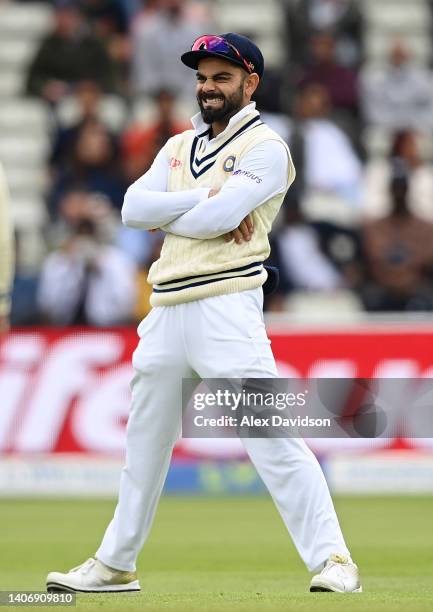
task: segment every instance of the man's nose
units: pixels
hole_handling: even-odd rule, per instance
[[[202,91],[205,93],[215,91],[215,86],[214,82],[210,79],[207,79],[202,85]]]

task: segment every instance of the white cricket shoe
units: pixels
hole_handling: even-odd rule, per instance
[[[85,562],[66,573],[54,572],[50,572],[47,577],[47,591],[50,592],[117,592],[140,591],[140,587],[136,572],[130,572],[118,570],[108,567],[100,561],[94,558],[90,558]]]
[[[320,574],[314,576],[311,581],[310,592],[337,592],[346,593],[362,592],[362,587],[360,583],[359,571],[357,566],[345,556],[341,554],[332,554],[329,558],[324,568]]]

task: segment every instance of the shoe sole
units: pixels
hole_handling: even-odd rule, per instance
[[[47,592],[56,593],[64,592],[75,593],[101,593],[138,592],[141,590],[139,586],[131,588],[126,585],[123,587],[120,585],[113,585],[113,587],[108,586],[97,589],[77,589],[58,583],[54,583],[50,582],[52,583],[47,583]]]
[[[330,588],[325,586],[315,585],[310,587],[310,592],[328,592],[349,593],[361,593],[362,591],[362,586],[361,586],[357,589],[355,589],[351,591],[344,591]]]

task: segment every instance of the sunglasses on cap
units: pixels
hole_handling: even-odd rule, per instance
[[[254,65],[243,57],[236,47],[220,36],[214,35],[203,35],[196,39],[191,48],[192,51],[204,51],[202,50],[224,54],[229,54],[232,50],[238,58],[243,64],[247,72],[250,74],[254,72]]]

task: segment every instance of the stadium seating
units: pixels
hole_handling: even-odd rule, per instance
[[[365,20],[365,28],[364,37],[366,52],[366,61],[362,69],[364,73],[373,71],[378,74],[382,70],[391,44],[397,38],[405,42],[408,46],[413,56],[413,60],[422,66],[429,66],[432,55],[432,44],[430,31],[431,25],[431,17],[427,0],[414,0],[410,2],[403,0],[363,0],[363,9]],[[384,128],[370,125],[365,127],[363,133],[363,142],[368,158],[380,158],[388,155],[391,141],[391,134]],[[420,150],[423,158],[427,160],[433,159],[433,150],[431,134],[425,133],[419,136]]]
[[[12,195],[14,220],[20,239],[18,245],[19,251],[18,255],[21,269],[31,272],[36,271],[45,251],[42,233],[47,220],[46,208],[43,197],[47,182],[46,165],[51,125],[49,111],[42,102],[24,98],[24,84],[27,67],[33,56],[40,39],[50,27],[52,22],[52,9],[48,4],[39,2],[20,4],[12,2],[2,2],[0,6],[0,159],[5,167]]]
[[[116,95],[105,95],[101,101],[100,108],[100,118],[112,131],[117,133],[123,130],[128,120],[128,111],[126,101],[122,98]],[[77,122],[80,118],[80,110],[77,100],[72,96],[66,96],[60,103],[56,112],[56,116],[59,122],[64,126],[69,126]]]
[[[343,320],[345,323],[358,320],[362,317],[363,308],[361,303],[352,291],[342,289],[337,291],[322,292],[300,291],[296,291],[290,294],[286,301],[286,310],[291,313],[293,322],[306,320],[310,323],[315,320],[322,323],[325,320],[335,320],[335,313],[338,312],[339,320]]]
[[[243,0],[235,2],[231,0],[216,0],[214,7],[214,14],[218,31],[222,32],[233,31],[238,31],[252,36],[260,47],[266,59],[266,64],[271,67],[278,67],[284,59],[285,53],[285,32],[284,28],[285,22],[282,4],[277,0],[268,0],[264,3],[260,0]]]
[[[157,112],[157,107],[155,102],[150,96],[139,96],[133,101],[130,120],[133,123],[137,122],[143,126],[150,125],[156,120]],[[196,111],[195,103],[194,99],[190,100],[179,99],[176,103],[175,108],[175,113],[179,122],[184,122],[188,124],[190,118]]]
[[[25,3],[21,4],[12,2],[0,3],[0,39],[11,38],[13,39],[17,37],[21,38],[30,39],[40,38],[50,27],[52,23],[52,8],[46,3],[39,2]]]

